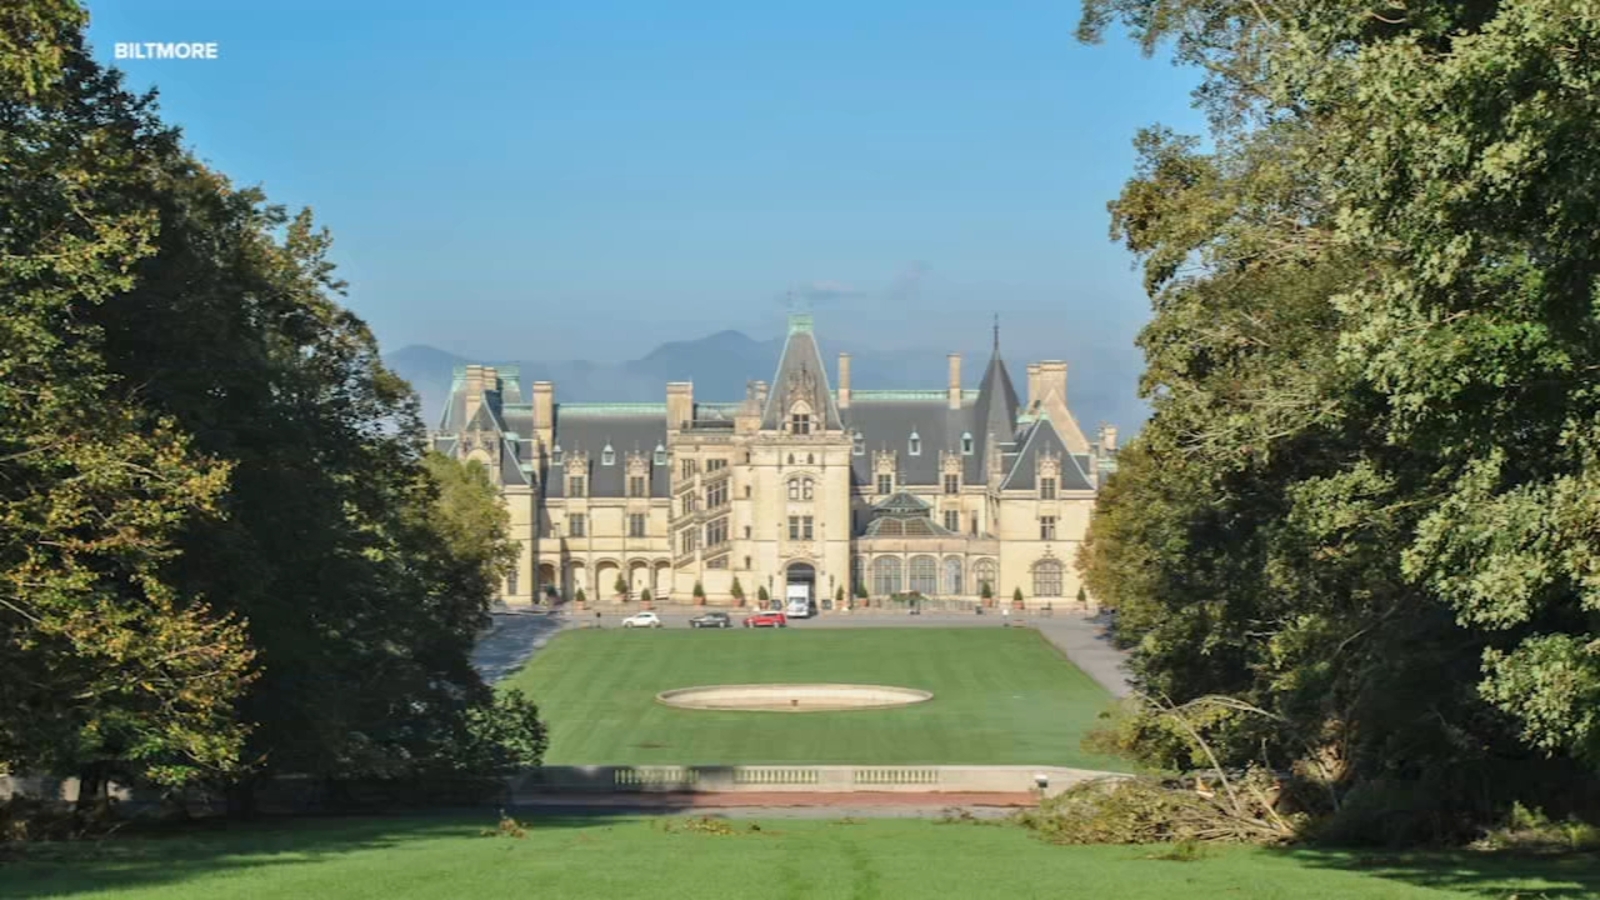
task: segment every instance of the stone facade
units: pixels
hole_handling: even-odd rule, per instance
[[[665,403],[557,404],[554,384],[536,381],[525,390],[516,370],[473,365],[459,369],[432,445],[443,453],[483,463],[498,479],[522,553],[517,569],[504,586],[503,601],[517,607],[553,593],[570,600],[580,587],[591,602],[617,602],[619,579],[633,599],[647,587],[658,601],[689,602],[698,583],[712,605],[730,605],[736,578],[752,606],[761,587],[780,600],[790,582],[810,582],[820,610],[833,609],[842,589],[846,603],[911,591],[935,598],[979,599],[987,582],[997,605],[1008,604],[1019,587],[1028,607],[1076,608],[1079,579],[1074,563],[1100,481],[1115,466],[1116,430],[1107,426],[1088,442],[1067,405],[1067,363],[1049,360],[1027,366],[1027,397],[1019,399],[999,352],[999,338],[977,390],[963,389],[960,355],[950,355],[948,385],[941,391],[874,391],[853,389],[848,354],[838,358],[837,387],[832,387],[808,315],[795,315],[773,382],[752,381],[740,402],[698,402],[690,382],[667,383]]]

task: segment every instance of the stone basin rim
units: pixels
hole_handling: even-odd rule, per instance
[[[703,685],[665,690],[656,695],[657,702],[676,708],[702,711],[761,712],[839,712],[860,710],[897,708],[925,702],[933,698],[932,692],[899,686],[849,683],[760,683]],[[750,696],[748,701],[740,702],[740,695]]]

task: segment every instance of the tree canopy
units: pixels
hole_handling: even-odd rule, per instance
[[[368,326],[339,303],[342,287],[329,260],[330,238],[308,211],[292,214],[198,162],[158,116],[154,96],[133,96],[85,51],[82,8],[66,0],[19,0],[0,11],[0,352],[0,704],[26,714],[0,716],[0,760],[20,769],[156,778],[172,783],[282,770],[338,777],[393,776],[460,767],[463,760],[537,762],[543,739],[534,707],[521,697],[494,698],[467,660],[512,553],[504,512],[482,472],[426,456],[415,394],[383,364]]]
[[[1139,340],[1148,360],[1142,388],[1155,412],[1105,491],[1082,558],[1091,590],[1120,611],[1119,638],[1133,647],[1140,686],[1178,701],[1219,693],[1241,697],[1277,717],[1223,716],[1215,728],[1235,760],[1331,758],[1343,784],[1378,778],[1447,781],[1450,800],[1508,784],[1508,767],[1600,766],[1600,339],[1600,145],[1594,113],[1600,78],[1600,8],[1574,0],[1355,3],[1345,0],[1087,0],[1081,36],[1094,41],[1112,24],[1207,71],[1197,98],[1211,117],[1210,145],[1154,127],[1138,136],[1139,168],[1112,207],[1112,234],[1141,258],[1155,316]]]

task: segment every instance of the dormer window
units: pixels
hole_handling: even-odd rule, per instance
[[[863,434],[858,430],[853,433],[853,455],[860,456],[865,455],[865,439]]]
[[[961,451],[963,455],[972,455],[974,452],[974,441],[971,432],[964,432],[961,438]]]
[[[552,450],[551,460],[553,465],[562,465],[563,461],[563,452],[560,445],[556,444]]]
[[[611,466],[615,464],[615,459],[616,455],[613,447],[607,442],[602,451],[602,457],[601,461],[603,466]]]
[[[908,448],[909,454],[913,456],[919,456],[921,451],[921,442],[920,435],[914,430],[909,437]]]
[[[797,435],[810,435],[812,427],[811,408],[804,402],[793,404],[790,411],[790,433]]]
[[[654,450],[654,466],[665,466],[667,462],[667,452],[664,446],[658,443]]]

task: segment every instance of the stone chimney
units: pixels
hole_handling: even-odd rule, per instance
[[[1113,425],[1103,425],[1101,431],[1101,437],[1100,441],[1102,452],[1114,453],[1117,449],[1118,428]]]
[[[948,401],[948,410],[959,411],[962,407],[961,354],[951,352],[948,356],[948,383],[947,387]]]
[[[840,410],[851,408],[851,355],[846,352],[840,352],[838,366],[838,383],[836,405]]]
[[[694,406],[692,382],[669,382],[666,387],[667,393],[667,427],[670,432],[675,432],[686,427],[693,417]]]
[[[1027,377],[1026,390],[1025,411],[1031,412],[1042,399],[1040,379],[1040,363],[1029,363],[1026,368]]]
[[[485,369],[482,365],[470,364],[465,367],[464,386],[464,400],[463,421],[457,424],[458,431],[464,431],[482,405],[485,386]]]
[[[554,408],[554,384],[549,381],[536,381],[531,384],[531,402],[536,440],[544,447],[550,447],[553,442]]]
[[[1067,361],[1051,360],[1037,363],[1039,392],[1036,398],[1042,401],[1053,393],[1064,406],[1067,396]]]

